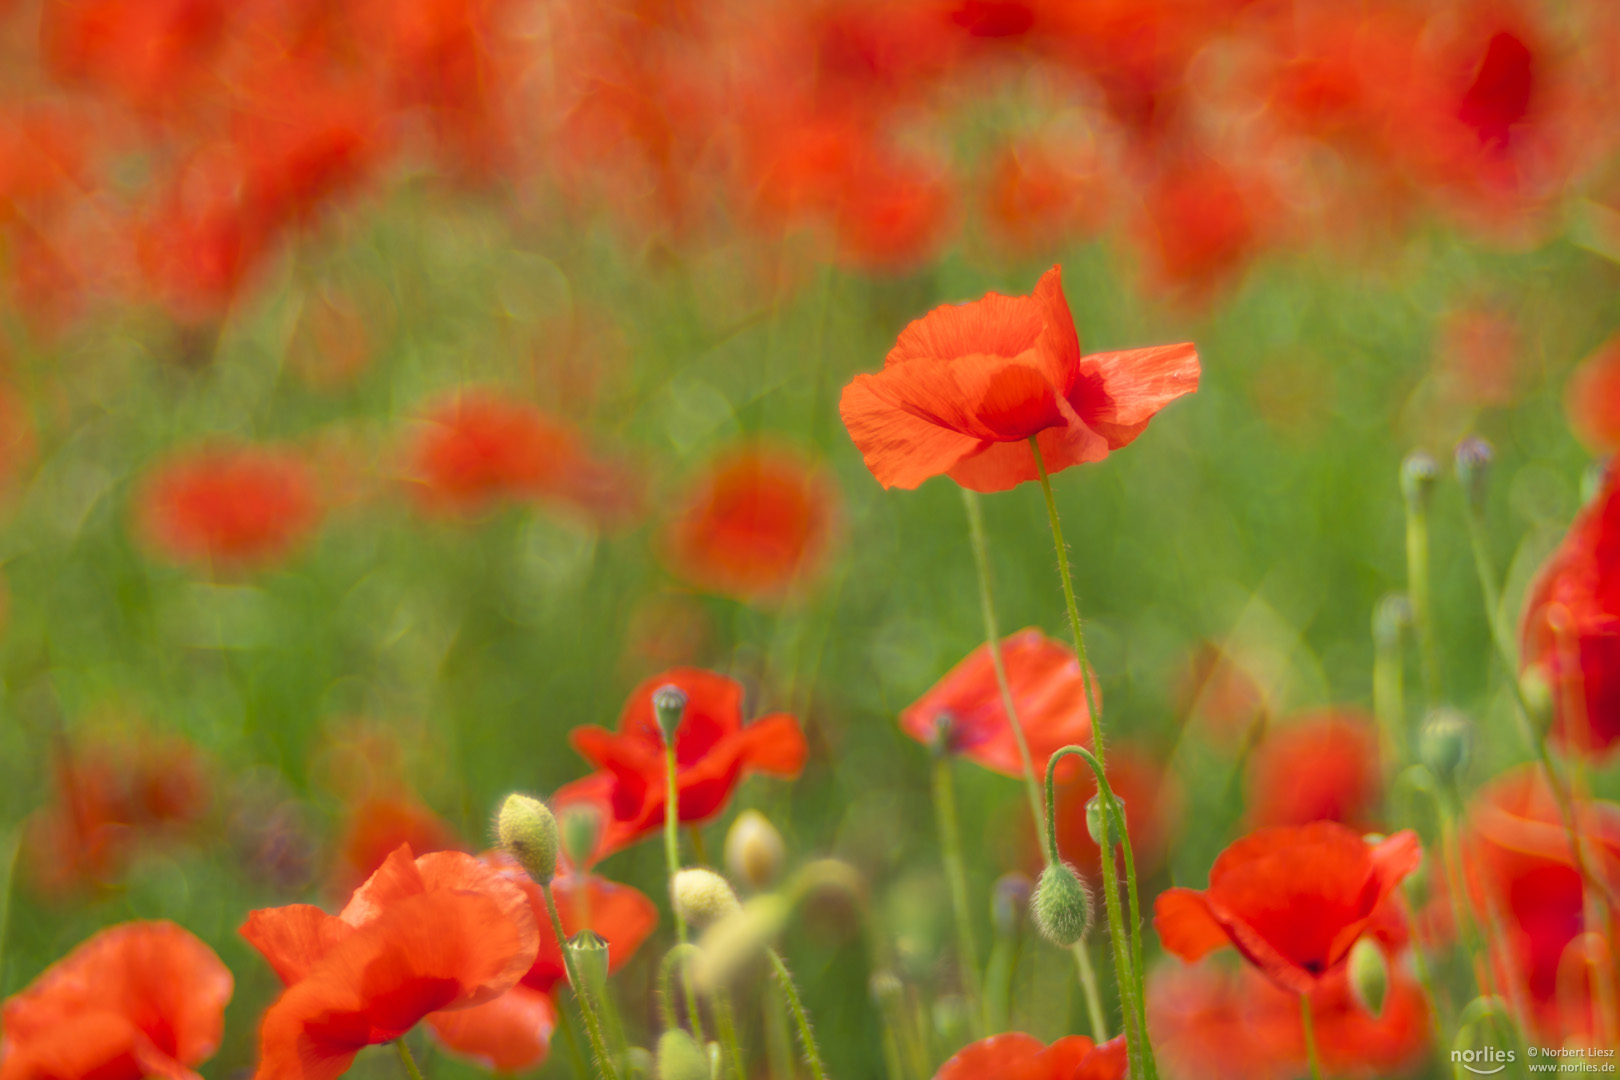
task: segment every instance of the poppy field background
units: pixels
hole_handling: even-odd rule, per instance
[[[874,975],[898,979],[930,1074],[980,1034],[965,1014],[931,790],[932,752],[900,716],[985,641],[978,582],[958,485],[940,476],[908,491],[880,487],[840,419],[839,394],[939,304],[1029,294],[1055,264],[1084,353],[1193,341],[1200,377],[1130,445],[1052,477],[1142,883],[1149,983],[1185,974],[1151,929],[1154,898],[1172,886],[1203,889],[1217,854],[1256,826],[1333,818],[1366,833],[1416,829],[1429,861],[1413,907],[1433,899],[1440,825],[1393,787],[1374,718],[1374,619],[1408,583],[1402,461],[1426,450],[1439,468],[1429,519],[1438,694],[1426,695],[1415,645],[1402,652],[1410,731],[1433,705],[1455,706],[1473,727],[1461,802],[1527,763],[1511,678],[1493,647],[1452,451],[1471,435],[1490,443],[1485,536],[1514,638],[1530,583],[1602,482],[1620,420],[1620,196],[1615,165],[1620,19],[1602,3],[1375,0],[1350,16],[1301,2],[729,4],[150,0],[0,0],[0,855],[6,855],[0,994],[13,995],[96,931],[134,919],[171,919],[214,949],[236,982],[207,1078],[245,1075],[260,1061],[259,1022],[282,985],[239,931],[250,910],[310,902],[335,913],[394,849],[487,851],[506,794],[551,796],[594,770],[569,739],[588,724],[615,730],[632,691],[673,668],[705,668],[741,683],[743,721],[789,713],[803,735],[802,767],[751,761],[700,833],[713,866],[739,813],[759,810],[783,836],[788,868],[832,856],[859,873],[859,895],[814,895],[780,937],[833,1077],[888,1076]],[[962,758],[952,765],[979,959],[991,957],[1003,874],[1038,875],[1043,857],[1018,780]],[[1042,492],[1028,483],[981,498],[1002,635],[1030,628],[1071,644]],[[660,923],[610,983],[632,1043],[657,1040],[657,964],[672,942],[664,852],[649,832],[593,867],[652,898]],[[1072,958],[1019,920],[1010,1026],[1045,1043],[1089,1029]],[[1063,854],[1094,879],[1083,857],[1086,793],[1059,802]],[[412,1034],[430,1080],[486,1073]],[[1620,799],[1620,773],[1596,751],[1583,770],[1592,797]],[[1428,1034],[1401,1064],[1412,1076],[1444,1075]],[[1090,946],[1117,1026],[1100,903]],[[743,1012],[742,1040],[765,1077],[762,1018]],[[1327,746],[1292,733],[1340,716],[1351,733]],[[1461,1006],[1470,965],[1451,956],[1438,975]],[[396,1059],[362,1052],[355,1075],[399,1075]],[[537,1076],[573,1075],[556,1047]]]

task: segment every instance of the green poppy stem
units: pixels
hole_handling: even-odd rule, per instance
[[[1323,1080],[1317,1045],[1313,1014],[1308,995],[1300,994],[1300,1000],[1304,1039],[1310,1071],[1313,1080]]]
[[[618,1080],[618,1074],[607,1048],[589,991],[578,975],[556,905],[552,887],[549,882],[540,885],[554,934],[561,949],[566,973],[582,1015],[599,1071],[606,1080]]]
[[[679,850],[679,809],[678,766],[673,736],[665,737],[666,797],[664,835],[667,872],[671,888],[681,866]],[[689,976],[683,967],[681,975],[684,996],[693,1033],[701,1045],[705,1041],[701,1017],[696,995]],[[678,945],[686,945],[689,940],[688,928],[679,906],[671,903]]]
[[[952,760],[948,754],[940,752],[935,755],[933,774],[933,794],[944,866],[956,922],[958,958],[964,992],[968,996],[982,1036],[990,1033],[969,903],[964,860],[951,768]]]
[[[1106,1020],[1101,1000],[1097,979],[1086,942],[1082,940],[1070,946],[1076,962],[1094,1042],[1100,1044],[1107,1041],[1109,1037]]]
[[[814,1080],[826,1080],[826,1072],[807,1012],[789,971],[779,953],[773,948],[766,950],[776,979],[786,999],[798,1030],[804,1055]]]
[[[406,1072],[411,1080],[423,1080],[423,1076],[403,1035],[393,1042]]]

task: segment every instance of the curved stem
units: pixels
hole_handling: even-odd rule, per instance
[[[826,1073],[807,1013],[789,972],[779,953],[773,948],[767,950],[775,977],[784,994],[797,1026],[806,1061],[815,1080],[826,1080]]]
[[[961,981],[977,1018],[980,1036],[990,1034],[984,993],[982,988],[968,895],[962,845],[956,807],[950,757],[942,753],[936,755],[933,773],[933,793],[944,865],[955,917]]]
[[[1305,1044],[1310,1071],[1313,1080],[1323,1080],[1317,1046],[1313,1014],[1308,995],[1300,994],[1301,1013]]]
[[[423,1080],[423,1076],[415,1061],[414,1057],[408,1046],[404,1036],[393,1041],[401,1061],[410,1080]]]
[[[541,886],[552,928],[562,954],[569,983],[573,990],[586,1026],[588,1037],[597,1060],[598,1069],[607,1080],[618,1080],[618,1074],[608,1051],[588,989],[579,978],[558,913],[551,884],[547,882]]]

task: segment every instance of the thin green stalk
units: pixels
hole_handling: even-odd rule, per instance
[[[977,1019],[980,1036],[989,1034],[989,1020],[981,979],[969,905],[962,844],[957,813],[950,756],[942,752],[936,754],[933,773],[933,793],[945,871],[954,909],[962,984]]]
[[[747,1080],[747,1071],[737,1034],[732,1008],[729,999],[724,993],[717,991],[713,997],[715,1020],[725,1058],[729,1063],[733,1080]]]
[[[1404,603],[1390,596],[1383,601],[1374,617],[1373,631],[1375,647],[1373,675],[1373,698],[1375,715],[1385,743],[1385,761],[1387,769],[1396,770],[1410,758],[1410,742],[1405,715],[1402,627],[1393,618],[1394,604]]]
[[[1427,704],[1432,707],[1441,701],[1439,661],[1435,634],[1430,586],[1429,559],[1430,555],[1428,501],[1426,497],[1410,498],[1406,499],[1406,522],[1405,539],[1407,570],[1407,591],[1412,606],[1413,622],[1417,635],[1421,668]]]
[[[666,784],[667,784],[664,837],[668,879],[672,888],[676,876],[681,868],[679,849],[679,807],[678,768],[674,737],[665,737]],[[682,974],[683,990],[693,1034],[701,1045],[704,1041],[703,1027],[696,995],[689,975],[683,967]],[[685,945],[689,940],[688,928],[679,906],[672,902],[671,907],[678,944]]]
[[[567,1015],[567,1011],[559,1004],[555,1011],[557,1028],[561,1030],[568,1048],[575,1075],[582,1080],[590,1075],[591,1071],[580,1044],[577,1033]]]
[[[405,1037],[401,1036],[393,1042],[406,1072],[411,1080],[423,1080],[423,1076],[415,1061],[414,1057],[407,1044]]]
[[[806,1062],[810,1069],[814,1080],[826,1080],[826,1073],[807,1013],[789,972],[779,953],[774,948],[767,951],[776,979],[784,994],[797,1027]]]
[[[772,987],[767,993],[765,1016],[767,1055],[771,1080],[796,1080],[784,999],[779,988]]]
[[[711,865],[709,861],[704,838],[701,828],[694,823],[688,825],[688,835],[691,841],[697,866],[706,866]]]
[[[1076,962],[1094,1042],[1100,1044],[1107,1041],[1109,1036],[1096,976],[1085,940],[1074,942],[1071,949]]]
[[[587,1029],[587,1034],[597,1061],[598,1068],[606,1080],[618,1080],[618,1074],[607,1048],[588,989],[580,979],[570,951],[567,945],[568,938],[563,929],[555,901],[551,884],[547,881],[541,887],[554,934],[560,946],[569,983],[573,990]]]
[[[1322,1080],[1322,1072],[1317,1048],[1313,1014],[1308,995],[1301,993],[1300,998],[1304,1039],[1312,1080]]]

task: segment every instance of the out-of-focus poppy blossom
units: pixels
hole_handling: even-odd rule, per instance
[[[1335,822],[1261,829],[1232,844],[1215,859],[1206,891],[1175,887],[1159,895],[1155,905],[1155,927],[1166,950],[1190,962],[1230,944],[1277,985],[1295,994],[1310,993],[1343,964],[1356,941],[1380,922],[1398,917],[1393,904],[1384,907],[1402,879],[1418,867],[1422,854],[1417,836],[1407,829],[1373,845],[1352,830]]]
[[[989,1037],[965,1047],[944,1064],[934,1076],[934,1080],[1123,1080],[1127,1073],[1126,1045],[1123,1035],[1099,1045],[1086,1036],[1070,1035],[1045,1046],[1032,1036],[1018,1031]]]
[[[865,163],[844,190],[836,218],[839,256],[848,264],[867,271],[890,272],[915,268],[937,254],[952,218],[952,197],[943,179],[919,163],[901,159],[891,154]]]
[[[1537,1038],[1555,1042],[1597,1038],[1604,1029],[1593,1015],[1594,1000],[1584,964],[1578,960],[1578,940],[1583,933],[1596,932],[1612,943],[1619,928],[1611,914],[1609,925],[1590,926],[1588,887],[1577,870],[1567,828],[1541,771],[1526,765],[1489,782],[1469,804],[1462,841],[1463,861],[1477,918],[1487,925],[1493,911],[1502,933],[1491,942],[1499,976],[1520,992]],[[1575,812],[1589,869],[1610,882],[1620,881],[1620,806],[1608,802],[1582,801]]]
[[[1590,448],[1604,452],[1620,451],[1620,335],[1607,341],[1585,359],[1570,377],[1565,394],[1565,410],[1575,434]]]
[[[1107,773],[1111,789],[1125,806],[1127,828],[1138,874],[1151,875],[1161,864],[1168,844],[1178,824],[1181,801],[1173,776],[1168,776],[1154,756],[1125,742],[1108,747]],[[1080,761],[1072,760],[1061,763],[1054,776],[1056,837],[1060,856],[1083,874],[1095,878],[1100,871],[1100,852],[1087,827],[1086,805],[1096,793],[1096,775]]]
[[[1620,472],[1611,470],[1597,498],[1578,514],[1561,544],[1541,569],[1527,596],[1521,630],[1523,667],[1539,672],[1551,686],[1554,712],[1553,737],[1575,751],[1606,752],[1620,742]]]
[[[455,830],[412,796],[397,791],[392,793],[379,792],[361,798],[349,809],[334,868],[334,886],[338,895],[346,896],[374,874],[402,844],[424,855],[434,852],[463,849]]]
[[[639,497],[627,474],[591,454],[580,434],[570,426],[525,403],[513,401],[486,390],[469,390],[457,394],[429,409],[411,450],[407,474],[423,506],[434,511],[479,512],[503,500],[538,500],[558,502],[610,520],[619,519],[634,509]]]
[[[549,1027],[551,1013],[531,1000],[499,1003],[534,963],[538,946],[537,924],[527,895],[505,875],[468,854],[441,851],[413,860],[409,847],[401,847],[358,889],[338,917],[306,904],[252,911],[240,932],[268,961],[287,988],[266,1013],[260,1030],[259,1080],[332,1080],[348,1069],[361,1048],[398,1039],[426,1018],[441,1039],[458,1051],[509,1068],[531,1067],[544,1058],[546,1047],[535,1031]],[[473,1016],[459,1016],[463,1010],[481,1010]]]
[[[750,600],[778,600],[808,583],[823,564],[836,517],[835,489],[817,467],[793,450],[771,446],[746,446],[723,454],[709,464],[664,533],[665,558],[681,576],[705,589]]]
[[[556,808],[587,801],[610,812],[597,848],[597,861],[657,831],[663,826],[667,799],[665,752],[652,701],[653,692],[668,684],[679,688],[689,699],[675,736],[679,821],[689,823],[705,822],[722,810],[745,772],[757,771],[792,778],[802,769],[809,750],[796,719],[780,712],[742,723],[743,686],[726,676],[700,669],[678,668],[644,681],[631,695],[621,715],[617,734],[592,725],[573,730],[571,744],[599,770],[556,791],[553,802]]]
[[[899,716],[900,726],[907,734],[928,746],[943,738],[946,749],[1004,775],[1018,777],[1024,773],[1016,742],[1000,694],[988,645],[979,646]],[[1030,627],[1002,640],[1001,652],[1017,714],[1037,772],[1042,772],[1052,753],[1065,745],[1090,741],[1091,725],[1080,664],[1073,649]]]
[[[1109,209],[1109,194],[1097,171],[1041,143],[1031,142],[1003,148],[995,157],[987,173],[982,201],[985,223],[995,241],[1015,252],[1051,251],[1066,243],[1091,233],[1101,226]]]
[[[1520,330],[1514,320],[1505,312],[1482,306],[1468,306],[1452,312],[1441,322],[1437,344],[1437,367],[1448,395],[1465,403],[1483,406],[1509,406],[1518,395],[1519,383]]]
[[[51,0],[43,6],[40,30],[41,50],[56,76],[64,80],[112,93],[137,108],[154,109],[183,104],[207,73],[207,66],[224,39],[232,6],[222,0]]]
[[[101,931],[45,971],[25,989],[6,1000],[3,1010],[4,1045],[0,1052],[0,1077],[4,1080],[139,1080],[143,1077],[195,1080],[194,1068],[214,1054],[223,1035],[224,1011],[233,991],[233,977],[211,948],[185,930],[169,922],[128,922]]]
[[[965,487],[984,492],[1005,490],[1039,475],[1028,439],[1036,437],[1049,472],[1101,458],[1133,441],[1165,404],[1197,388],[1200,362],[1191,343],[1082,356],[1074,322],[1062,290],[1060,271],[1056,266],[1042,277],[1031,297],[1008,297],[993,292],[977,302],[939,307],[903,330],[880,373],[858,375],[844,390],[839,411],[869,469],[884,487],[913,488],[932,476],[947,474]]]
[[[158,464],[148,473],[139,498],[138,516],[144,535],[156,550],[172,560],[246,568],[265,567],[287,557],[317,526],[321,511],[311,470],[295,452],[265,447],[224,444],[182,452]]]
[[[1245,737],[1257,723],[1265,720],[1267,705],[1265,694],[1255,677],[1239,660],[1217,645],[1206,642],[1197,647],[1188,658],[1186,668],[1177,685],[1180,709],[1190,717],[1204,721],[1213,735],[1225,742],[1234,742]]]
[[[1248,779],[1249,818],[1254,826],[1301,825],[1316,821],[1334,821],[1362,829],[1371,825],[1382,791],[1378,732],[1371,718],[1353,709],[1328,709],[1308,713],[1272,726],[1249,760]]]
[[[1255,183],[1240,177],[1231,168],[1212,160],[1198,159],[1178,162],[1168,168],[1146,192],[1143,212],[1136,231],[1147,257],[1149,280],[1156,287],[1180,293],[1196,303],[1207,299],[1214,291],[1231,280],[1261,248],[1262,241]]]

